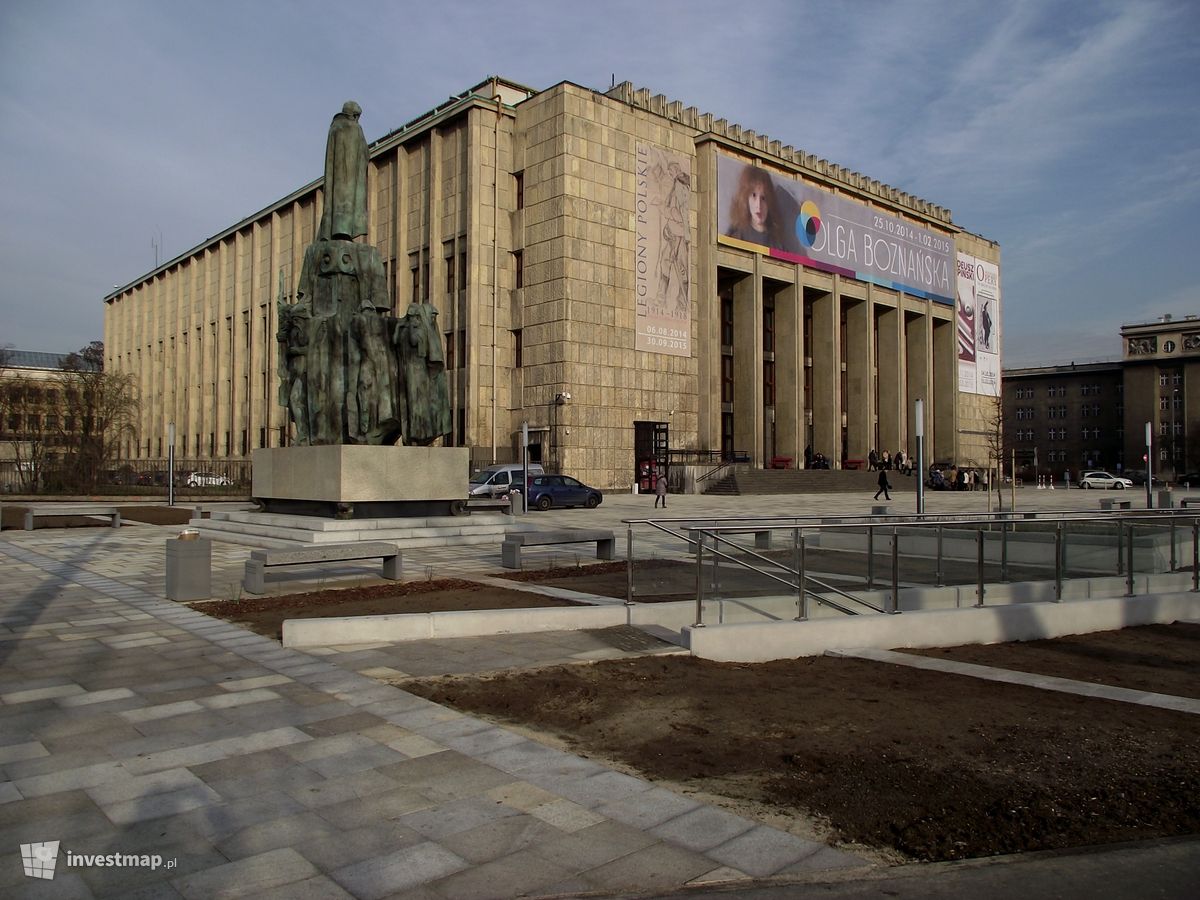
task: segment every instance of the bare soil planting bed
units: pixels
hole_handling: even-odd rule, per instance
[[[404,688],[444,704],[545,734],[549,740],[685,791],[723,798],[730,805],[806,834],[872,848],[895,859],[944,860],[1200,833],[1200,717],[1179,713],[871,662],[822,657],[753,665],[715,663],[675,656],[546,668],[529,672],[404,682]],[[1076,676],[1093,676],[1121,659],[1125,643],[1153,652],[1136,628],[1097,639]],[[1005,666],[1024,652],[1020,644],[989,647],[992,665]],[[1168,644],[1192,646],[1191,666],[1200,661],[1200,642],[1170,636]]]
[[[193,609],[242,625],[259,634],[281,640],[282,622],[286,619],[404,614],[471,610],[536,608],[574,606],[572,602],[525,591],[498,588],[460,579],[449,578],[425,581],[362,585],[295,594],[195,603]]]

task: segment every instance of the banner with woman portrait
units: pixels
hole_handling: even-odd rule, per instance
[[[718,242],[788,261],[854,278],[947,304],[954,304],[954,244],[951,237],[795,179],[783,177],[726,155],[718,155]]]

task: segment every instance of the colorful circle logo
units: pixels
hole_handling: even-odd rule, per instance
[[[819,209],[816,204],[811,201],[806,201],[801,205],[800,213],[796,220],[796,233],[799,240],[807,247],[811,248],[814,244],[822,226]]]

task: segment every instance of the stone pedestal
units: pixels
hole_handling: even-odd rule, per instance
[[[465,505],[469,476],[469,449],[461,447],[332,445],[254,450],[252,496],[266,511],[348,518],[362,518],[459,514]]]

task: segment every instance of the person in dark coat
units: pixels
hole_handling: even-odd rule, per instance
[[[879,487],[874,497],[875,501],[879,499],[879,494],[883,493],[886,500],[890,501],[890,496],[889,491],[891,487],[887,477],[887,471],[884,467],[879,470],[878,483]]]

